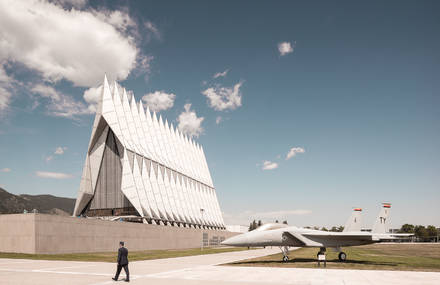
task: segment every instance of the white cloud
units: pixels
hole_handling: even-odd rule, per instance
[[[37,176],[41,178],[61,179],[66,179],[74,177],[70,174],[69,174],[54,172],[37,171],[35,172],[36,176]]]
[[[204,119],[203,117],[197,117],[196,112],[191,110],[191,103],[190,105],[189,103],[184,105],[184,107],[185,111],[180,114],[177,119],[178,123],[178,129],[183,133],[188,135],[189,136],[194,137],[192,136],[198,137],[203,131],[203,127],[202,129],[201,125]]]
[[[62,6],[73,7],[74,7],[78,9],[82,8],[87,4],[87,0],[55,0],[54,3],[58,3],[62,5]]]
[[[167,93],[163,91],[154,91],[156,92],[145,94],[142,98],[142,99],[150,109],[151,111],[158,112],[160,111],[169,109],[173,107],[174,102],[176,95],[172,93]]]
[[[294,147],[290,149],[286,156],[286,160],[287,160],[295,156],[296,156],[297,153],[303,153],[305,152],[304,148],[300,147]]]
[[[0,82],[3,83],[10,83],[13,79],[9,76],[7,75],[6,71],[5,71],[3,66],[0,65]]]
[[[213,78],[224,77],[226,76],[229,71],[229,69],[224,70],[226,71],[215,73],[213,76]]]
[[[211,87],[201,92],[208,98],[209,106],[214,109],[218,111],[228,110],[233,110],[242,105],[241,101],[242,95],[240,89],[242,85],[242,82],[235,84],[232,88],[217,86]]]
[[[67,149],[67,147],[62,147],[60,146],[55,149],[54,153],[50,155],[45,158],[46,162],[48,162],[52,160],[53,160],[55,154],[56,155],[63,155],[64,153]]]
[[[13,79],[9,76],[7,74],[0,62],[0,111],[5,110],[8,108],[12,95],[11,91]],[[0,53],[1,55],[1,50]]]
[[[12,95],[6,88],[3,88],[0,84],[0,111],[5,110],[7,109],[10,103],[10,99]]]
[[[293,52],[295,47],[296,41],[295,41],[293,45],[293,48],[290,42],[282,42],[278,44],[278,49],[280,53],[281,56],[283,56]]]
[[[3,173],[11,172],[11,169],[9,168],[2,168],[1,170],[0,168],[0,172],[5,172]]]
[[[20,63],[30,69],[38,72],[45,80],[54,82],[63,79],[70,81],[76,86],[91,86],[101,81],[104,73],[113,79],[126,79],[132,69],[136,68],[136,60],[140,54],[135,42],[134,34],[129,32],[135,24],[126,13],[118,11],[113,12],[92,10],[88,11],[66,10],[59,5],[46,1],[36,1],[26,0],[20,1],[6,0],[0,2],[0,62],[4,63],[8,61]]]
[[[83,103],[79,101],[77,101],[72,97],[56,91],[53,87],[46,85],[41,84],[37,84],[30,89],[33,93],[38,95],[42,98],[47,100],[47,113],[50,115],[60,117],[72,118],[78,115],[90,114],[91,110]]]
[[[101,85],[97,87],[92,87],[86,90],[83,95],[84,100],[89,104],[88,109],[91,113],[95,113],[98,105],[98,103],[101,97],[102,87],[102,85]]]
[[[263,164],[262,169],[265,170],[270,170],[278,168],[278,163],[269,161],[264,161]]]
[[[216,121],[217,126],[219,123],[220,125],[221,120],[222,122],[222,117],[221,116],[217,116]]]
[[[57,147],[54,153],[54,154],[59,155],[65,154],[64,153],[66,149],[67,151],[67,147]]]

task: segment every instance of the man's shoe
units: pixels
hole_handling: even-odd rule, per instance
[[[130,282],[130,280],[128,279],[123,280],[126,282]]]
[[[113,277],[112,280],[117,281],[117,279]]]

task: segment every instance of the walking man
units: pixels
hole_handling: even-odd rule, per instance
[[[114,278],[111,278],[115,281],[117,281],[120,273],[123,267],[126,274],[126,277],[125,282],[129,282],[129,278],[128,259],[128,251],[124,246],[124,242],[122,241],[120,241],[119,246],[117,262],[117,269],[116,274]]]

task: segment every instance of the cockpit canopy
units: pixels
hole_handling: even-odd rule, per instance
[[[277,223],[268,223],[261,226],[254,230],[259,231],[264,231],[277,229],[282,228],[288,227],[288,225],[287,224]]]

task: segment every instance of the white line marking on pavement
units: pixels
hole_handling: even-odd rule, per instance
[[[39,269],[35,269],[36,273],[38,271],[50,271],[62,269],[80,268],[86,267],[96,266],[98,265],[93,264],[82,264],[84,265],[72,266],[59,267],[45,268]]]
[[[7,265],[14,264],[27,263],[31,263],[36,260],[26,260],[28,261],[23,261],[7,262],[0,262],[0,265]]]
[[[81,275],[100,276],[113,276],[113,274],[103,273],[95,273],[85,272],[65,271],[56,271],[40,269],[27,270],[25,269],[16,269],[4,268],[0,268],[0,271],[13,272],[35,273],[53,273],[58,274],[77,275]],[[138,275],[134,275],[133,277],[138,277]]]

